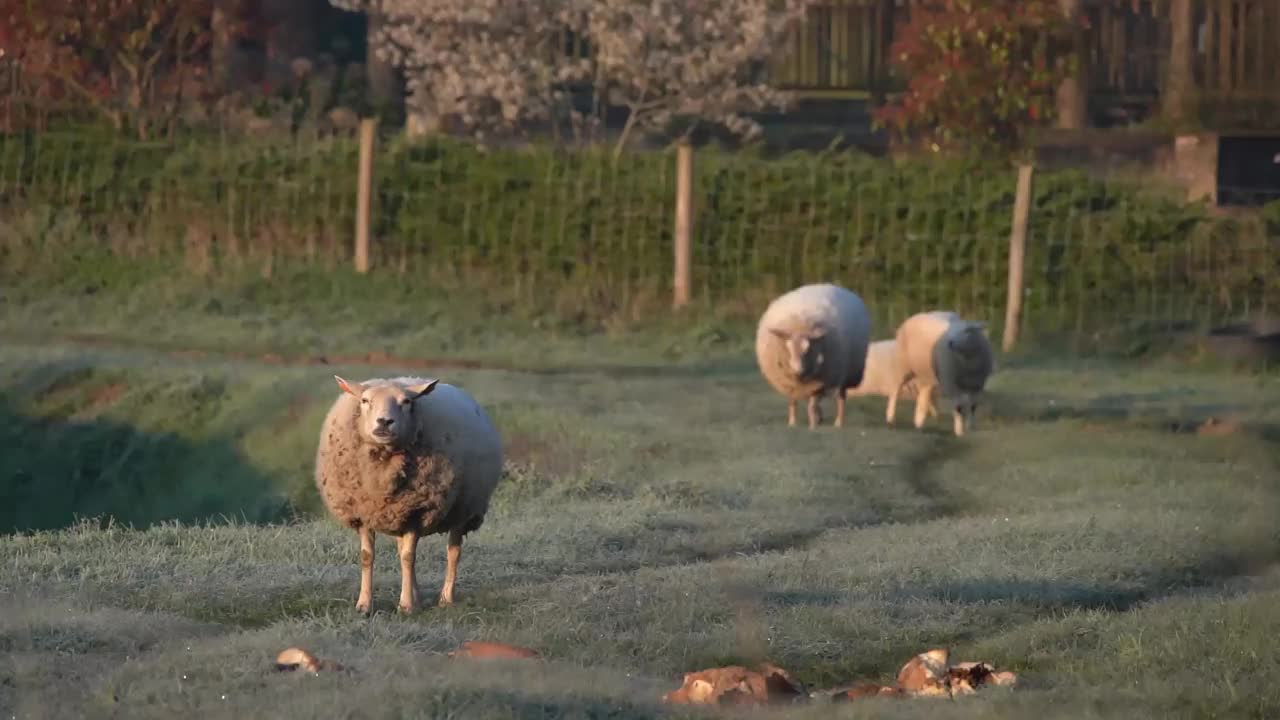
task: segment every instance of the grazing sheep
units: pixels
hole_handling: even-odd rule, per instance
[[[809,428],[816,428],[822,420],[819,402],[826,391],[835,390],[837,411],[834,425],[843,426],[845,411],[845,389],[861,384],[871,326],[870,317],[861,298],[847,289],[831,284],[812,284],[797,288],[776,298],[763,313],[757,328],[756,355],[761,372],[772,387],[788,399],[788,426],[796,425],[796,402],[802,398],[808,398]]]
[[[952,400],[954,431],[957,436],[965,435],[966,426],[972,427],[977,395],[981,394],[994,368],[993,352],[984,331],[986,322],[966,321],[951,311],[936,311],[916,314],[905,321],[897,331],[899,385],[913,378],[918,386],[914,423],[917,428],[923,427],[928,406],[932,403],[934,392],[940,388],[943,395]],[[886,420],[890,423],[894,422],[898,392],[890,394]]]
[[[855,397],[878,396],[888,398],[897,390],[898,396],[904,399],[915,399],[918,394],[918,383],[911,377],[900,387],[893,385],[900,377],[897,367],[898,354],[896,338],[872,342],[868,348],[862,382],[858,386],[845,390],[846,397]],[[937,415],[936,406],[931,400],[927,410],[932,417]],[[887,419],[892,423],[892,418]]]
[[[500,435],[480,406],[465,391],[434,379],[413,378],[373,379],[355,384],[334,376],[342,391],[324,420],[316,460],[315,480],[325,506],[336,519],[357,531],[360,541],[361,585],[356,607],[361,614],[370,612],[375,532],[396,536],[401,570],[400,612],[411,613],[417,604],[415,564],[417,542],[421,536],[448,532],[447,569],[438,604],[451,605],[463,537],[481,526],[503,465]]]

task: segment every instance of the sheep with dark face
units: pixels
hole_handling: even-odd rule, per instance
[[[361,584],[356,609],[367,614],[371,607],[375,532],[396,537],[401,570],[400,611],[410,613],[418,606],[415,567],[417,541],[423,536],[448,533],[446,574],[438,603],[452,604],[463,536],[481,526],[503,467],[501,438],[482,408],[464,390],[432,379],[407,377],[351,383],[335,375],[341,391],[323,422],[316,459],[315,481],[325,506],[337,520],[357,531],[360,541]]]
[[[843,426],[845,413],[845,389],[861,384],[871,329],[870,317],[861,298],[850,290],[831,284],[812,284],[795,289],[775,299],[764,312],[758,324],[756,340],[757,362],[764,377],[773,388],[788,399],[788,425],[796,425],[796,401],[807,398],[809,426],[815,429],[821,422],[820,400],[829,391],[835,391],[837,411],[834,426]]]
[[[950,310],[917,313],[905,321],[896,332],[898,355],[896,370],[899,375],[890,382],[890,387],[899,388],[913,380],[917,387],[914,423],[916,428],[921,428],[937,391],[950,401],[953,409],[954,435],[961,436],[972,427],[978,398],[984,391],[987,380],[994,371],[994,354],[985,332],[985,322],[966,320]],[[889,397],[887,421],[893,423],[899,391],[895,390]]]

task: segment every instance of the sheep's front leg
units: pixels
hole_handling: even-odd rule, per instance
[[[810,396],[808,403],[808,417],[810,429],[814,429],[820,425],[822,421],[822,415],[820,405],[821,393]]]
[[[438,604],[442,607],[452,605],[454,598],[454,587],[457,574],[457,570],[461,555],[463,534],[455,529],[449,532],[446,573]]]
[[[417,589],[415,573],[416,547],[418,540],[418,534],[416,530],[410,530],[397,538],[397,546],[401,569],[401,590],[399,604],[399,611],[406,614],[412,613],[416,607],[417,597]]]
[[[972,426],[972,415],[973,409],[970,405],[966,413],[966,406],[963,402],[959,402],[955,406],[953,418],[953,427],[955,436],[963,436],[966,432],[966,426]]]
[[[845,419],[846,407],[846,390],[842,388],[837,390],[836,397],[836,416],[834,423],[834,427],[843,427]]]
[[[362,527],[357,530],[360,542],[360,576],[361,580],[360,589],[355,609],[362,614],[368,614],[371,608],[372,592],[372,575],[374,560],[374,532],[366,527]]]
[[[928,412],[928,408],[933,402],[933,394],[936,386],[922,386],[919,389],[916,401],[916,406],[914,416],[914,424],[917,429],[923,428]]]
[[[797,423],[797,402],[795,398],[790,398],[788,401],[788,427],[794,427]]]
[[[889,394],[885,417],[887,425],[893,425],[896,418],[896,408],[900,387],[898,387],[893,390]]]

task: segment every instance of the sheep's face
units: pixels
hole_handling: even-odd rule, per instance
[[[787,361],[789,370],[798,378],[807,378],[816,375],[822,367],[825,361],[823,340],[826,333],[825,329],[818,328],[805,333],[797,333],[776,329],[769,330],[773,335],[782,340],[787,351]]]
[[[947,345],[953,358],[965,372],[985,375],[991,372],[991,360],[985,336],[985,323],[971,321],[949,331],[946,338]]]
[[[986,322],[969,321],[958,327],[951,330],[948,334],[947,343],[951,350],[959,357],[964,357],[973,353],[975,349],[980,348],[985,339],[984,337]]]
[[[412,439],[415,425],[413,417],[415,401],[433,391],[439,381],[433,380],[416,386],[402,387],[387,382],[368,386],[358,383],[349,383],[340,377],[334,376],[341,390],[358,399],[357,429],[363,442],[376,446],[393,447],[403,447]]]

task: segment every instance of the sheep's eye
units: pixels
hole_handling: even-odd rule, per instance
[[[369,399],[367,398],[362,398],[361,400],[361,404],[366,405],[370,404],[369,403]]]

